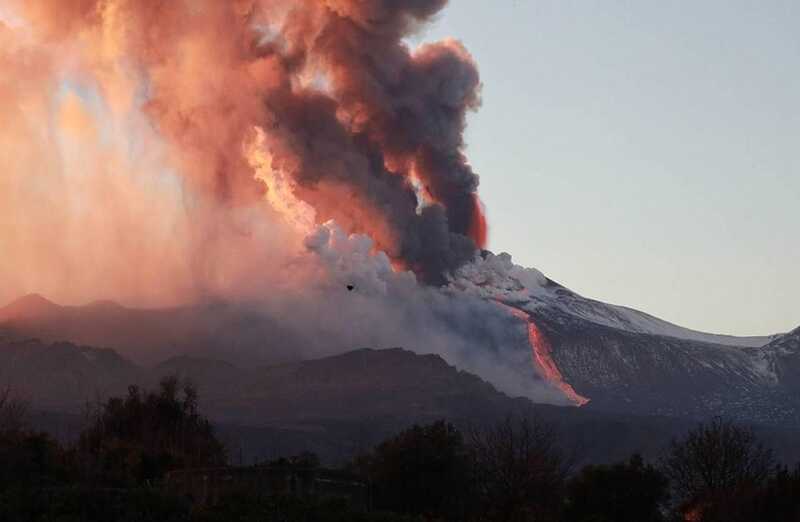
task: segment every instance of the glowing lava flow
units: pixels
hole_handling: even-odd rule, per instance
[[[498,302],[499,305],[506,309],[514,316],[526,322],[528,329],[528,340],[531,347],[533,356],[539,368],[541,368],[545,378],[563,392],[566,397],[577,406],[582,406],[588,403],[590,399],[582,396],[576,392],[570,384],[566,382],[552,357],[552,350],[550,344],[534,322],[528,313],[503,303]]]

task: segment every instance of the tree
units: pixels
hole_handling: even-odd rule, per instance
[[[791,471],[785,468],[778,469],[756,498],[750,511],[754,515],[749,520],[759,519],[763,522],[775,522],[796,521],[800,520],[800,465]]]
[[[0,391],[0,433],[17,432],[23,429],[27,423],[29,408],[28,403],[21,399],[12,395],[10,388],[6,388]]]
[[[369,455],[361,459],[357,466],[365,471],[372,486],[374,508],[412,515],[424,515],[463,520],[464,502],[469,480],[469,467],[462,434],[449,423],[440,421],[426,426],[415,426],[382,443]]]
[[[44,491],[53,486],[62,484],[70,478],[69,459],[67,454],[56,441],[46,434],[32,431],[28,426],[28,404],[12,395],[8,388],[0,392],[0,520],[12,522],[32,520],[36,520],[46,507]]]
[[[699,513],[701,522],[751,522],[756,520],[760,522],[795,522],[800,520],[800,467],[790,472],[787,468],[780,468],[760,487],[739,488],[736,495],[728,496],[724,502],[706,503]]]
[[[57,476],[63,476],[65,457],[64,453],[58,444],[46,434],[34,432],[28,429],[28,403],[14,396],[9,388],[0,391],[0,492],[10,487],[30,486],[32,484],[39,486],[49,483]]]
[[[44,433],[36,433],[24,431],[0,433],[0,491],[10,488],[22,486],[33,486],[38,487],[50,484],[65,477],[67,472],[67,457],[58,443]]]
[[[472,453],[476,493],[479,501],[479,519],[496,522],[512,522],[532,520],[541,521],[556,520],[560,513],[565,481],[569,467],[558,445],[555,430],[550,426],[539,421],[525,418],[516,420],[510,418],[491,428],[473,430],[469,442]]]
[[[91,468],[89,472],[108,482],[122,484],[141,483],[162,477],[168,470],[192,467],[222,466],[226,461],[226,454],[223,446],[215,436],[209,421],[197,412],[197,391],[188,383],[181,387],[176,377],[167,377],[161,381],[159,392],[142,393],[137,386],[131,386],[125,398],[111,398],[98,409],[89,428],[82,433],[78,446],[80,453],[90,456]]]
[[[758,442],[752,430],[716,417],[712,422],[700,424],[683,438],[672,441],[669,451],[662,460],[663,471],[670,481],[676,500],[680,502],[682,511],[692,511],[702,519],[702,512],[707,511],[710,505],[723,504],[737,497],[749,494],[768,480],[776,467],[772,452]]]
[[[608,466],[601,465],[585,467],[578,475],[569,480],[567,487],[567,505],[566,520],[570,522],[658,522],[664,519],[661,511],[668,497],[668,482],[665,476],[654,467],[644,462],[641,456],[635,454],[628,461]]]

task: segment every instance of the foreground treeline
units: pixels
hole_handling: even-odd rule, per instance
[[[235,491],[212,506],[200,506],[185,496],[171,493],[165,478],[171,470],[219,468],[227,463],[226,449],[216,437],[208,420],[198,413],[196,389],[171,377],[162,381],[158,391],[144,391],[131,386],[126,397],[110,399],[88,410],[86,426],[75,443],[68,446],[60,444],[47,434],[33,431],[26,427],[27,406],[7,392],[0,393],[0,522],[214,522],[247,521],[393,522],[413,519],[397,514],[366,513],[339,499],[302,499],[289,495],[256,499]],[[270,462],[271,466],[307,468],[317,464],[312,455]]]
[[[26,405],[0,392],[0,521],[200,521],[368,522],[372,521],[613,522],[667,522],[683,520],[702,522],[800,521],[800,469],[790,470],[777,464],[770,450],[761,445],[750,429],[719,419],[702,424],[671,444],[660,458],[650,463],[635,455],[623,462],[576,469],[551,426],[531,419],[509,419],[494,426],[460,431],[446,422],[409,428],[352,461],[342,471],[368,485],[370,511],[351,505],[343,498],[256,497],[235,490],[211,505],[199,505],[165,488],[165,475],[172,470],[222,467],[228,457],[207,419],[198,413],[196,390],[170,377],[153,393],[132,387],[125,398],[112,398],[90,411],[85,429],[76,442],[66,448],[47,435],[26,429]],[[306,469],[317,464],[311,455],[280,460],[279,465]]]
[[[387,441],[355,463],[372,482],[375,507],[435,520],[593,522],[666,522],[687,520],[701,522],[800,522],[800,467],[791,471],[775,462],[772,452],[759,443],[750,429],[719,419],[700,425],[672,444],[656,462],[646,463],[638,454],[612,465],[591,465],[575,471],[568,456],[558,444],[556,432],[548,425],[525,419],[508,420],[494,427],[467,431],[465,435],[444,422],[408,430]]]

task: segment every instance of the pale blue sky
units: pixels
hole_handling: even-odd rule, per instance
[[[800,323],[800,1],[675,1],[453,0],[434,26],[424,33],[424,40],[453,36],[463,41],[479,63],[484,84],[482,110],[471,118],[468,132],[469,156],[481,179],[481,191],[490,219],[490,249],[510,252],[518,263],[539,268],[552,278],[585,295],[635,307],[688,327],[731,334],[761,334],[792,329]]]

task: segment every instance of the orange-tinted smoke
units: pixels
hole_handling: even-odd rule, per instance
[[[473,197],[473,215],[471,219],[471,225],[469,231],[469,235],[479,248],[485,248],[488,240],[488,225],[483,204],[476,193]]]
[[[37,291],[65,304],[104,298],[139,304],[166,304],[244,288],[284,261],[291,242],[291,232],[275,224],[270,208],[257,199],[262,186],[248,178],[239,143],[257,120],[242,114],[259,103],[250,96],[237,98],[235,103],[221,106],[225,79],[256,76],[235,67],[229,40],[215,45],[202,33],[216,27],[226,8],[190,14],[182,3],[94,1],[9,1],[2,6],[13,11],[14,26],[0,26],[0,104],[4,115],[0,130],[0,301]],[[180,78],[180,74],[201,73],[203,78]],[[181,24],[195,17],[191,30]],[[220,65],[217,76],[206,74]]]
[[[452,40],[426,45],[412,52],[399,40],[412,24],[440,9],[444,2],[350,2],[334,2],[346,16],[329,18],[321,27],[316,38],[304,40],[312,65],[325,72],[332,93],[339,103],[338,115],[352,133],[364,139],[367,145],[377,150],[387,170],[408,180],[412,175],[422,184],[425,194],[443,208],[446,232],[436,237],[410,234],[403,249],[405,258],[434,268],[432,276],[457,266],[473,254],[476,239],[485,244],[485,225],[482,212],[477,212],[475,202],[478,179],[463,154],[466,113],[479,105],[480,78],[473,60],[460,43]],[[440,226],[432,219],[422,225],[429,227],[427,235]],[[431,244],[447,245],[448,252],[437,252]],[[427,242],[420,247],[419,238]]]
[[[212,292],[263,270],[267,259],[282,257],[290,233],[274,223],[275,213],[264,207],[266,187],[244,154],[258,132],[272,167],[292,182],[293,194],[313,207],[318,223],[333,219],[350,232],[365,232],[395,261],[414,270],[425,282],[442,283],[447,272],[469,260],[485,242],[486,225],[476,194],[478,182],[462,151],[466,112],[478,107],[480,82],[473,60],[460,44],[451,40],[410,51],[402,39],[444,7],[446,0],[172,0],[8,0],[8,7],[21,22],[20,27],[2,28],[0,103],[9,109],[0,130],[0,148],[14,160],[1,175],[0,188],[8,189],[0,215],[0,248],[15,252],[0,268],[0,276],[25,290],[39,290],[68,301],[100,293],[111,299],[123,295]],[[422,206],[411,180],[412,171],[432,199]],[[62,92],[68,83],[75,92],[65,97]]]

